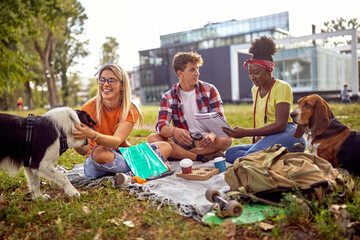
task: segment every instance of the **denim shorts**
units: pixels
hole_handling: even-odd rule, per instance
[[[93,160],[92,156],[94,149],[99,146],[95,146],[92,150],[92,151],[88,158],[86,158],[84,165],[84,171],[85,175],[92,178],[96,178],[101,177],[107,175],[118,173],[125,173],[131,171],[123,156],[120,152],[121,151],[111,148],[109,148],[115,155],[114,161],[106,164],[101,164],[97,163]],[[150,146],[155,152],[157,154],[164,159],[163,157],[158,150],[157,146],[155,144],[151,143],[150,142]]]

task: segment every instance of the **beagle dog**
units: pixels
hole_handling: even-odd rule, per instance
[[[333,167],[340,167],[359,175],[360,173],[360,132],[352,130],[347,126],[343,124],[335,117],[326,101],[317,94],[312,94],[298,100],[298,107],[292,111],[290,115],[294,123],[298,124],[294,136],[296,138],[300,138],[304,133],[307,134],[307,144],[309,153],[316,155],[329,161]]]

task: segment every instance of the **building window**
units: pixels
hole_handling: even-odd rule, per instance
[[[300,88],[298,89],[309,87],[311,86],[311,63],[310,59],[306,58],[300,58],[302,59],[297,59],[281,61],[276,62],[275,66],[274,75],[274,76],[279,78],[285,81],[290,84],[291,87],[296,88]]]

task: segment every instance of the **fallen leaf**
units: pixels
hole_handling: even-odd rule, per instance
[[[38,214],[37,215],[41,216],[41,215],[45,213],[47,211],[40,211],[36,213]]]
[[[346,204],[342,204],[338,205],[337,204],[333,204],[329,206],[329,211],[333,213],[336,219],[336,221],[342,230],[346,230],[346,229],[349,224],[351,220],[350,214],[346,209]]]
[[[117,226],[119,226],[120,225],[118,221],[114,219],[111,219],[107,221],[110,221],[108,222],[115,224]]]
[[[97,231],[96,235],[95,235],[93,240],[102,240],[102,228],[98,228],[100,229],[97,229]]]
[[[258,222],[258,226],[265,231],[272,230],[274,227],[275,226],[264,222],[260,222],[259,224]]]
[[[91,211],[87,206],[83,206],[82,209],[85,214],[89,214]]]
[[[131,221],[124,221],[123,224],[129,227],[134,227],[135,226],[133,222]]]
[[[124,211],[120,218],[121,221],[124,221],[126,218],[128,214],[125,212]]]
[[[223,228],[225,232],[226,237],[231,238],[229,237],[234,237],[236,234],[236,224],[230,219],[225,219],[221,224],[221,225]]]

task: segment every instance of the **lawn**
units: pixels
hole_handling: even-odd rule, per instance
[[[229,225],[213,226],[205,226],[193,219],[180,216],[172,211],[170,206],[164,206],[159,210],[148,201],[141,201],[130,195],[127,191],[115,188],[106,183],[98,189],[79,189],[82,195],[80,198],[68,198],[57,185],[42,178],[42,191],[50,195],[52,199],[48,201],[41,200],[32,201],[27,197],[28,189],[23,169],[16,176],[12,177],[0,171],[0,239],[227,239],[231,238],[236,239],[258,239],[266,237],[270,239],[306,239],[341,239],[345,236],[338,224],[335,217],[329,212],[328,206],[336,200],[330,196],[325,203],[319,204],[315,201],[311,202],[310,214],[305,215],[300,204],[294,202],[286,206],[290,211],[287,216],[279,215],[265,221],[275,227],[270,231],[261,230],[258,224],[241,225],[236,227],[236,231],[230,229]],[[132,130],[129,140],[132,144],[138,144],[145,141],[147,136],[153,132],[158,110],[158,106],[141,106],[144,118],[144,128]],[[247,104],[239,105],[225,105],[225,112],[228,122],[232,126],[252,127],[252,106]],[[340,121],[354,129],[360,130],[360,120],[358,116],[360,105],[356,104],[344,105],[331,102],[331,107],[334,113]],[[71,149],[61,156],[58,164],[70,170],[75,165],[84,162],[84,158]],[[360,202],[360,198],[357,194],[351,201],[346,201],[352,221],[360,221],[360,212],[358,206]],[[250,137],[239,140],[234,140],[234,144],[250,143]],[[26,116],[31,111],[7,113]],[[39,109],[31,112],[35,114],[42,114],[46,111]],[[359,179],[354,177],[358,186]]]

